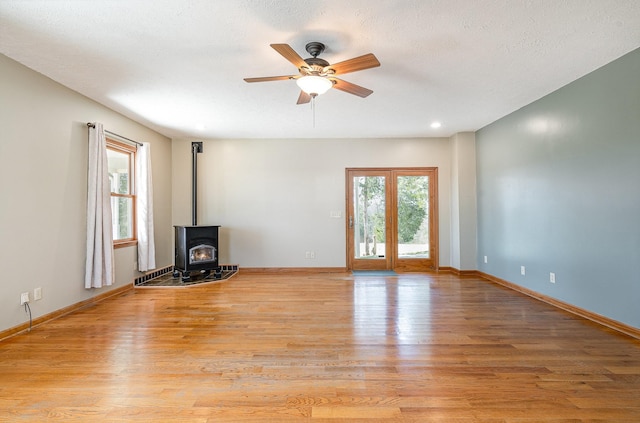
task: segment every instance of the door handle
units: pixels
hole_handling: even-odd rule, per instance
[[[350,216],[349,219],[349,228],[353,228],[353,216]]]

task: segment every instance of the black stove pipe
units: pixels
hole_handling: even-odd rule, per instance
[[[192,142],[192,226],[197,226],[197,154],[202,153],[203,149],[203,142]]]

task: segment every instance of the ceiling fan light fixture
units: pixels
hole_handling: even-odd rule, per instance
[[[304,59],[288,44],[271,44],[272,48],[297,68],[298,74],[291,75],[244,78],[247,83],[290,80],[294,79],[301,90],[296,105],[312,103],[315,97],[324,93],[333,87],[337,90],[363,98],[369,96],[373,91],[336,77],[345,74],[381,66],[379,60],[371,53],[345,60],[333,65],[317,56],[324,51],[325,45],[319,42],[312,42],[307,44],[305,48],[312,57]]]
[[[333,82],[330,80],[324,77],[316,75],[306,75],[296,80],[297,85],[299,86],[301,90],[312,96],[324,94],[326,92],[333,86]]]

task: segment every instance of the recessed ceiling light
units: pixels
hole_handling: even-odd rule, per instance
[[[205,125],[203,124],[197,124],[196,127],[197,130],[201,131],[205,129]]]
[[[439,128],[441,127],[441,123],[436,121],[434,122],[432,122],[430,126],[432,127],[430,128],[435,128],[433,129]]]

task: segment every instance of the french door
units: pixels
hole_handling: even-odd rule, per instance
[[[366,168],[366,169],[346,169],[347,214],[347,267],[351,270],[379,270],[422,271],[437,269],[437,168]]]

